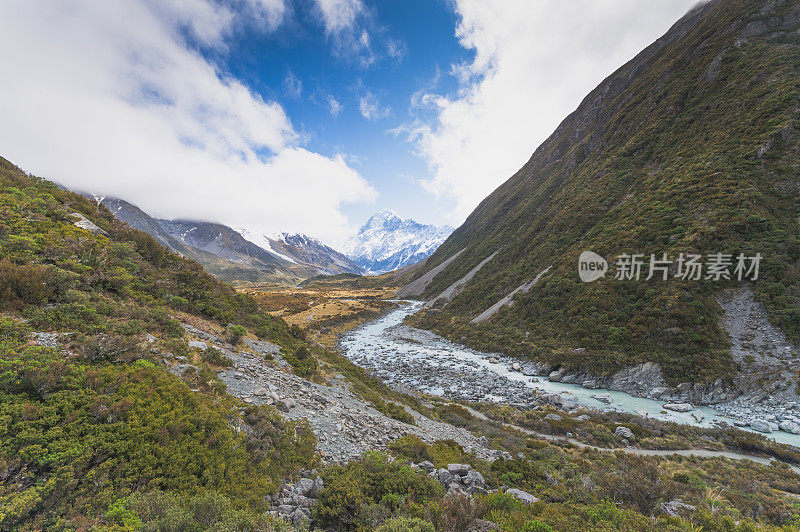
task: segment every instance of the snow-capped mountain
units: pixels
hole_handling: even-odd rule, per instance
[[[304,279],[312,276],[345,273],[364,274],[365,270],[336,250],[307,235],[282,233],[273,235],[261,234],[239,227],[232,227],[210,222],[160,219],[152,217],[134,205],[118,198],[94,197],[97,202],[103,204],[120,220],[134,228],[148,233],[169,249],[200,262],[209,272],[226,281],[248,281],[255,282]]]
[[[351,260],[371,273],[376,274],[392,271],[417,262],[428,257],[455,229],[449,226],[424,225],[410,219],[404,220],[391,211],[385,210],[373,215],[361,228],[358,233],[347,241],[343,247],[343,251]]]

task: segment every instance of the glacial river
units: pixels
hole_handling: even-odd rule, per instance
[[[511,388],[523,386],[550,394],[555,394],[589,408],[608,411],[620,411],[693,426],[711,427],[719,423],[733,424],[734,420],[721,414],[712,408],[699,406],[686,413],[665,411],[662,402],[632,396],[626,393],[602,389],[589,389],[576,385],[551,382],[543,377],[530,377],[509,369],[516,359],[495,354],[482,353],[425,332],[420,335],[423,341],[394,333],[405,317],[419,310],[422,302],[401,302],[399,308],[346,334],[340,341],[342,353],[354,362],[375,372],[391,384],[410,386],[431,394],[442,396],[459,389],[459,379],[455,375],[470,375],[469,383],[480,382],[488,376],[495,384],[500,376]],[[800,436],[780,431],[764,435],[778,442],[800,447]],[[501,402],[506,399],[500,392],[485,395],[484,400]],[[599,394],[608,394],[612,403],[606,404],[592,397]]]

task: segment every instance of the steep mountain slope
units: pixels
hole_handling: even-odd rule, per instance
[[[498,349],[550,363],[604,373],[650,360],[660,364],[671,382],[701,381],[734,373],[739,366],[731,356],[717,296],[723,288],[740,285],[738,281],[676,280],[677,264],[671,264],[669,280],[645,280],[650,255],[700,253],[706,258],[717,252],[763,256],[758,279],[752,282],[757,301],[766,308],[770,320],[797,344],[800,339],[800,140],[798,121],[800,106],[800,5],[795,1],[716,0],[699,5],[650,46],[602,82],[535,152],[526,165],[482,202],[468,218],[414,275],[417,295],[438,302],[431,311],[416,316],[415,323],[486,349]],[[577,272],[578,256],[586,249],[607,257],[612,268],[621,254],[645,254],[645,270],[641,280],[615,280],[613,271],[591,284],[581,282]],[[476,323],[470,322],[520,287],[512,303]],[[467,282],[463,278],[496,251],[496,255]],[[460,252],[459,256],[430,279],[432,271]],[[548,268],[552,268],[534,284],[533,280]]]
[[[395,270],[420,261],[430,256],[443,241],[454,231],[449,225],[440,227],[420,224],[411,219],[403,220],[391,211],[385,210],[374,214],[344,246],[345,253],[357,264],[371,273],[382,273]]]
[[[295,281],[321,274],[363,273],[362,269],[340,253],[316,240],[302,235],[272,238],[250,232],[243,228],[233,228],[220,224],[178,220],[165,220],[152,217],[134,205],[117,198],[98,198],[117,218],[131,226],[149,234],[169,249],[199,262],[211,273],[219,278],[230,282],[239,281],[259,282],[270,281]]]
[[[301,423],[289,422],[265,408],[243,408],[229,396],[207,363],[178,377],[167,370],[164,357],[191,358],[181,320],[229,331],[241,335],[245,326],[262,339],[294,350],[300,344],[284,321],[260,310],[252,298],[239,294],[204,271],[200,265],[168,251],[148,235],[117,221],[103,205],[26,174],[0,157],[0,420],[0,530],[90,529],[119,501],[137,491],[157,505],[181,506],[176,497],[215,498],[223,514],[234,498],[243,518],[254,519],[255,528],[270,528],[271,520],[261,514],[283,478],[316,463],[313,434]],[[136,530],[134,515],[119,506],[108,520]]]

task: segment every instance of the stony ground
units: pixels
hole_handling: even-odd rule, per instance
[[[227,386],[228,393],[248,403],[274,405],[291,419],[307,419],[318,440],[319,450],[325,461],[342,462],[358,457],[367,451],[384,449],[389,442],[404,435],[413,434],[428,442],[451,439],[484,459],[492,460],[499,452],[487,448],[485,441],[460,428],[431,419],[415,411],[407,409],[414,417],[416,425],[409,425],[393,419],[379,412],[368,403],[354,394],[345,380],[337,376],[325,384],[320,384],[294,375],[280,356],[278,346],[265,342],[246,340],[249,349],[233,349],[217,337],[190,326],[184,326],[188,333],[197,338],[196,342],[214,346],[233,360],[235,366],[218,372],[220,378]],[[170,367],[179,375],[189,367],[183,360]],[[270,355],[274,360],[267,360],[265,355]]]

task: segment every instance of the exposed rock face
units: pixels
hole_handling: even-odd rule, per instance
[[[77,227],[91,232],[97,234],[107,235],[106,231],[99,227],[84,216],[77,212],[73,212],[69,214],[78,220],[73,224]]]
[[[645,396],[655,388],[666,386],[661,368],[657,363],[647,362],[618,372],[614,374],[607,388],[617,391],[623,391],[634,395]]]
[[[272,515],[290,522],[296,526],[300,527],[310,522],[312,509],[324,486],[323,479],[314,472],[307,471],[302,473],[303,477],[293,484],[285,484],[272,501]]]

